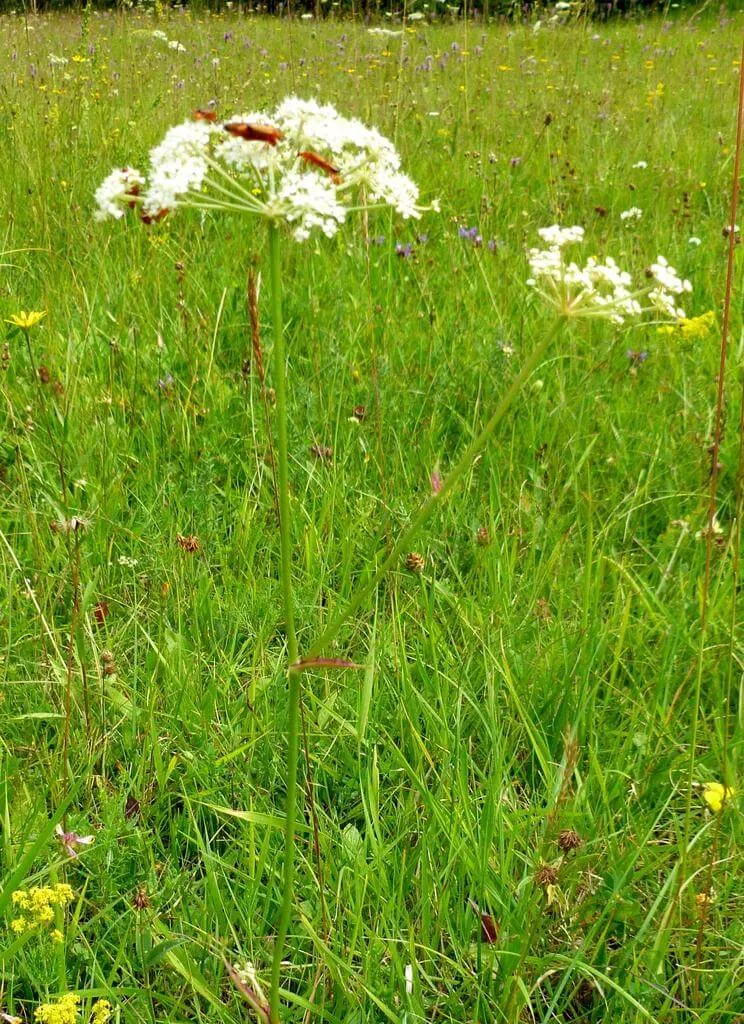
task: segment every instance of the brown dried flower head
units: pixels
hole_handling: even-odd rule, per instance
[[[319,444],[314,444],[310,446],[310,454],[320,461],[327,461],[333,458],[333,447],[324,446]]]
[[[417,552],[410,552],[406,558],[406,568],[411,572],[417,574],[421,574],[425,567],[425,560],[424,556]]]
[[[557,885],[559,874],[558,869],[551,865],[547,864],[542,864],[535,873],[535,883],[544,888]]]
[[[564,852],[569,852],[578,848],[582,845],[582,840],[579,834],[573,829],[565,829],[560,832],[557,838],[557,846]]]
[[[179,534],[176,539],[179,547],[186,552],[193,553],[200,551],[201,547],[199,539],[196,535],[183,535]]]
[[[151,908],[151,901],[146,888],[143,884],[136,890],[132,903],[135,910],[145,910]]]

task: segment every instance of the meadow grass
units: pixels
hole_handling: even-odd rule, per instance
[[[316,96],[390,134],[426,197],[440,196],[443,214],[403,223],[372,213],[367,246],[361,219],[331,241],[284,243],[295,589],[300,652],[356,588],[475,434],[554,319],[528,290],[525,250],[551,222],[585,225],[588,249],[641,269],[662,252],[695,285],[687,314],[721,313],[742,16],[548,27],[420,24],[398,36],[373,36],[358,22],[294,23],[218,16],[91,15],[0,19],[1,318],[32,308],[48,314],[27,336],[9,331],[3,359],[0,466],[1,720],[2,1010],[26,1017],[67,990],[81,993],[83,1020],[100,996],[122,1021],[242,1021],[248,1012],[224,965],[249,960],[266,986],[281,896],[281,831],[285,792],[286,678],[272,456],[245,298],[248,268],[267,273],[265,228],[259,222],[184,214],[155,225],[93,222],[93,191],[112,166],[138,165],[165,129],[214,98],[223,114],[271,107],[288,92]],[[736,564],[739,385],[742,368],[741,267],[737,265],[724,440],[706,633],[700,631],[706,512],[720,330],[704,338],[579,323],[564,330],[464,483],[417,539],[418,563],[391,573],[327,653],[363,664],[364,671],[303,673],[304,739],[297,890],[284,974],[285,1021],[744,1021],[740,807],[735,794],[719,815],[708,810],[692,782],[739,785],[744,710]],[[70,883],[75,900],[54,912],[61,943],[44,928],[20,937],[12,931],[14,889]],[[60,821],[96,841],[72,861],[52,834]],[[271,351],[267,289],[258,296],[264,348]],[[178,53],[150,36],[157,27],[186,48]],[[476,226],[484,244],[460,237],[457,228]]]

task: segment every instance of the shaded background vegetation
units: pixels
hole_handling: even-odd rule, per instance
[[[87,4],[78,0],[0,0],[0,13],[23,10],[30,12],[73,11],[86,8],[126,10],[136,6],[145,9],[170,6],[221,12],[232,10],[238,13],[266,13],[283,17],[311,13],[318,18],[345,16],[371,18],[392,17],[400,21],[405,13],[423,12],[430,21],[450,21],[465,15],[481,21],[490,19],[531,20],[556,14],[555,4],[535,2],[531,0],[453,0],[435,0],[431,3],[414,2],[406,4],[392,0],[275,0],[248,0],[244,3],[227,0],[185,0],[181,3],[156,3],[135,4],[120,0],[100,0]],[[569,11],[561,9],[557,12],[561,17],[587,16],[592,18],[629,17],[684,8],[689,12],[711,5],[694,0],[682,0],[672,3],[667,0],[576,0]],[[716,2],[714,9],[733,9],[737,4],[730,2]]]

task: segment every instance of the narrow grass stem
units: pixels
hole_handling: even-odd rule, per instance
[[[297,659],[297,643],[294,618],[294,602],[291,568],[291,517],[288,464],[286,373],[279,230],[276,224],[269,222],[270,290],[273,332],[274,384],[276,399],[277,472],[280,538],[280,581],[285,622],[288,660],[291,666]],[[272,1024],[278,1024],[279,1018],[281,968],[293,901],[296,805],[297,801],[297,765],[299,749],[299,718],[300,678],[298,673],[289,673],[287,719],[287,760],[285,818],[285,834],[282,901],[273,958],[270,999],[270,1017]]]
[[[370,597],[386,573],[395,565],[409,548],[412,539],[436,508],[447,499],[471,467],[476,457],[482,450],[512,405],[524,385],[561,330],[565,320],[559,318],[555,325],[534,348],[480,433],[473,439],[445,479],[438,493],[433,493],[421,506],[407,527],[401,534],[387,556],[383,559],[367,584],[359,588],[331,621],[319,638],[303,657],[303,661],[309,661],[323,653],[338,634],[344,625]]]

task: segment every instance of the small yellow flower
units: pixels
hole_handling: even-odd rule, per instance
[[[715,322],[715,313],[711,310],[697,317],[691,318],[683,318],[679,320],[679,328],[683,337],[687,339],[703,339],[708,336]]]
[[[64,943],[64,936],[61,930],[57,929],[54,929],[51,934],[52,941],[58,944]]]
[[[716,814],[721,813],[725,805],[735,794],[735,790],[718,782],[713,781],[704,783],[702,795],[705,802],[712,812]]]
[[[80,997],[74,993],[66,993],[57,1002],[42,1004],[35,1010],[34,1015],[37,1024],[77,1024],[79,1017],[79,1009]]]
[[[63,908],[75,898],[72,888],[66,884],[57,884],[53,886],[39,886],[26,890],[16,890],[12,896],[12,903],[24,913],[11,922],[11,929],[17,933],[33,930],[38,927],[46,927],[53,924],[55,919],[55,907]]]
[[[38,324],[46,315],[46,311],[22,311],[12,316],[4,321],[25,331],[29,330]]]
[[[92,1006],[90,1017],[90,1024],[108,1024],[113,1012],[113,1009],[109,1001],[102,999],[98,999]]]

